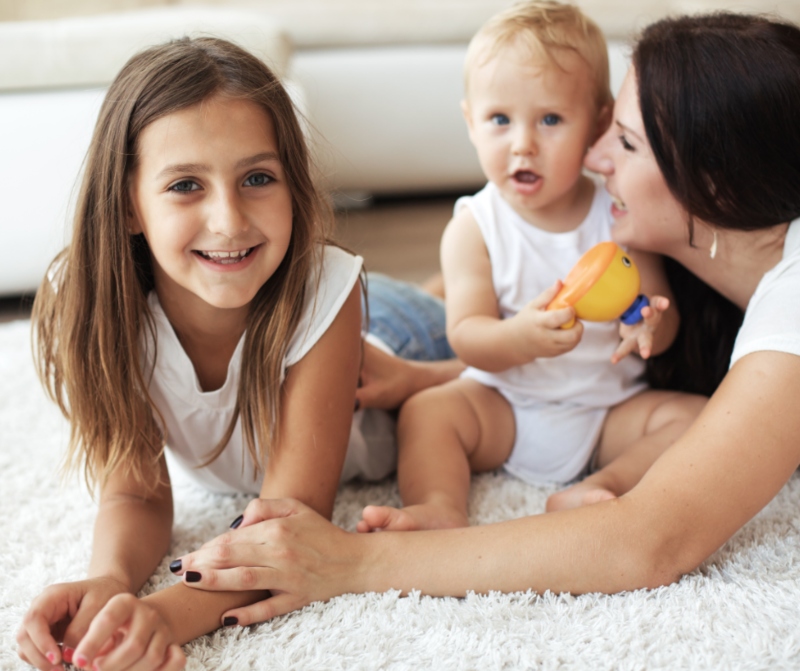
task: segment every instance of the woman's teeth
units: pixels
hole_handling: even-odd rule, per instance
[[[612,199],[616,208],[623,211],[627,211],[627,208],[624,202],[618,198],[612,196]]]
[[[253,248],[247,248],[249,249],[226,252],[227,251],[199,251],[198,253],[205,258],[214,262],[222,264],[231,264],[240,262],[244,258],[251,252]]]

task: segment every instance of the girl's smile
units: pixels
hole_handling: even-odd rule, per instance
[[[271,117],[252,101],[216,96],[199,104],[162,117],[148,125],[141,134],[137,153],[138,163],[131,180],[132,233],[142,233],[147,240],[152,257],[156,292],[162,305],[172,320],[177,305],[185,318],[213,320],[217,310],[237,310],[244,315],[257,292],[270,279],[286,255],[292,232],[292,199],[284,173]]]

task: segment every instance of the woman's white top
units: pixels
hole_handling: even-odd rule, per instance
[[[198,467],[223,437],[234,415],[241,369],[244,334],[240,340],[230,361],[226,381],[220,389],[206,392],[202,390],[192,363],[182,346],[159,302],[155,292],[151,292],[148,301],[155,323],[158,350],[150,342],[147,353],[157,352],[154,364],[150,360],[143,370],[152,370],[149,391],[165,422],[167,445],[175,459],[197,482],[214,491],[230,493],[243,492],[259,494],[264,474],[251,459],[243,438],[241,418],[237,422],[230,441],[219,457],[206,467]],[[309,281],[304,312],[289,345],[284,361],[284,371],[304,357],[322,336],[333,322],[358,279],[363,259],[328,245],[324,251],[321,269],[315,269]],[[347,477],[352,477],[369,470],[368,450],[355,425],[345,467]],[[317,285],[317,272],[322,275]]]
[[[583,254],[597,244],[611,239],[611,198],[601,184],[596,183],[593,201],[585,220],[571,232],[555,233],[540,229],[522,219],[502,197],[496,186],[490,182],[485,188],[473,196],[459,199],[454,207],[456,213],[466,206],[479,226],[489,256],[493,283],[501,319],[511,318],[558,279],[563,280]],[[641,378],[645,366],[639,356],[628,356],[614,366],[610,360],[619,343],[619,321],[601,323],[583,322],[584,330],[581,342],[571,351],[556,357],[540,357],[531,362],[495,374],[470,367],[464,374],[488,386],[499,389],[513,405],[523,405],[533,400],[548,402],[568,402],[588,407],[607,408],[616,405],[644,389]]]
[[[731,368],[739,359],[755,351],[778,351],[800,356],[800,218],[790,223],[786,236],[782,259],[776,266],[764,274],[748,304],[742,325],[736,339],[730,363]]]

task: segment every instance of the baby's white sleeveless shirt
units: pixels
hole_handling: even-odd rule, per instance
[[[740,359],[746,355],[757,351],[778,351],[800,356],[800,218],[789,225],[785,240],[782,260],[763,276],[748,304],[742,325],[737,336],[731,358],[731,367]]]
[[[167,431],[167,445],[175,459],[195,480],[210,490],[227,493],[259,493],[264,474],[253,462],[245,446],[240,419],[236,424],[231,440],[218,458],[206,467],[198,468],[225,433],[234,414],[242,365],[243,335],[229,363],[227,378],[222,387],[210,392],[202,391],[191,361],[182,346],[159,302],[155,292],[151,292],[148,301],[155,322],[157,349],[148,343],[149,359],[157,351],[149,386],[151,397],[162,415]],[[358,279],[363,259],[331,246],[325,246],[318,290],[315,271],[309,281],[304,312],[289,346],[284,362],[284,370],[303,358],[331,325]],[[351,462],[347,467],[350,477],[358,473]]]
[[[459,199],[454,207],[456,213],[463,207],[468,207],[482,234],[490,259],[493,283],[501,319],[512,317],[558,279],[563,280],[582,255],[596,244],[611,239],[611,199],[601,184],[595,183],[595,194],[589,213],[575,230],[564,233],[553,233],[539,229],[522,219],[502,197],[492,182],[474,196]],[[469,368],[465,375],[497,389],[514,405],[525,405],[533,401],[568,402],[587,407],[610,408],[644,389],[644,385],[639,379],[645,367],[639,356],[629,356],[614,366],[609,361],[619,342],[619,322],[600,323],[584,322],[583,340],[572,351],[556,357],[543,358],[496,374]]]

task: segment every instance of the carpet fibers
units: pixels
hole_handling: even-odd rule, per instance
[[[705,564],[675,585],[650,591],[643,590],[610,596],[594,594],[579,596],[531,593],[469,595],[465,598],[431,598],[415,593],[403,598],[397,592],[342,596],[258,626],[217,631],[185,646],[189,670],[214,669],[366,669],[800,669],[800,480],[796,474],[776,498]],[[0,670],[28,668],[16,656],[15,634],[28,604],[47,584],[83,578],[88,563],[95,506],[79,481],[58,482],[57,467],[68,435],[67,425],[36,380],[30,356],[28,321],[0,325],[0,472],[2,476],[0,552],[3,568],[0,578]],[[215,495],[201,489],[174,471],[176,518],[170,557],[179,556],[226,529],[247,503],[246,497]],[[471,523],[479,525],[543,511],[549,488],[531,487],[501,473],[475,477],[470,506]],[[365,503],[399,502],[394,481],[369,486],[351,485],[340,489],[333,521],[352,530]],[[166,557],[142,591],[147,593],[175,582]]]

